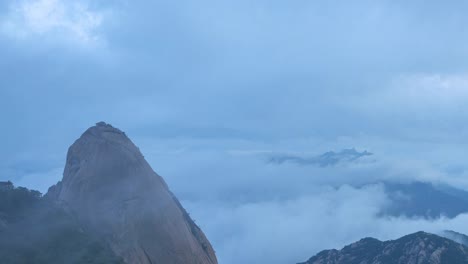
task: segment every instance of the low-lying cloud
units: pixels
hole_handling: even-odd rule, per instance
[[[465,213],[449,219],[443,216],[432,219],[426,219],[420,216],[390,216],[382,213],[385,209],[399,207],[392,204],[405,197],[394,197],[398,192],[391,192],[391,198],[386,190],[386,181],[398,184],[408,184],[419,181],[437,184],[445,184],[462,188],[466,186],[455,182],[458,176],[446,173],[438,157],[444,153],[456,153],[451,149],[439,149],[438,155],[428,155],[424,147],[405,149],[406,143],[386,142],[369,140],[366,148],[379,150],[372,156],[373,162],[351,162],[344,166],[305,166],[288,161],[280,165],[265,163],[264,157],[276,153],[283,153],[292,148],[302,149],[309,148],[309,153],[321,153],[325,149],[341,149],[338,143],[319,146],[309,140],[272,145],[257,142],[220,140],[213,141],[207,140],[194,141],[179,139],[175,140],[141,141],[142,150],[156,171],[160,173],[213,243],[221,263],[231,264],[240,263],[296,263],[307,259],[321,250],[340,247],[364,237],[372,236],[382,240],[391,239],[417,231],[438,232],[445,229],[452,229],[462,232],[468,231],[462,224],[468,217]],[[179,163],[178,167],[168,166],[175,162]],[[340,144],[349,145],[349,139]],[[357,138],[354,145],[359,145]]]
[[[437,233],[445,229],[451,229],[463,232],[468,231],[464,222],[468,220],[468,214],[463,214],[453,219],[442,218],[435,220],[399,217],[378,217],[378,210],[389,202],[380,185],[370,186],[360,190],[343,184],[339,189],[325,188],[314,194],[304,196],[291,200],[275,200],[259,203],[248,203],[231,206],[224,204],[214,204],[198,202],[183,201],[185,205],[213,242],[219,258],[220,263],[230,264],[241,263],[251,264],[260,263],[269,263],[276,264],[289,263],[293,264],[307,259],[322,250],[335,248],[339,249],[345,245],[369,236],[384,240],[397,238],[404,235],[422,230],[429,232]]]

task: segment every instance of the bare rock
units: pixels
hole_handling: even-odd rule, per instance
[[[164,180],[154,172],[139,150],[123,132],[103,122],[101,122],[90,128],[69,148],[63,178],[56,186],[51,187],[47,196],[67,206],[90,231],[98,234],[107,241],[114,252],[128,263],[157,264],[216,264],[217,260],[213,248],[201,230],[188,215],[177,199],[169,190]]]

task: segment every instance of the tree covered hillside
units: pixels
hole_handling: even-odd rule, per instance
[[[91,234],[84,231],[74,217],[63,208],[44,197],[39,192],[20,187],[16,188],[10,183],[0,183],[0,258],[2,263],[14,264],[19,263],[56,264],[71,263],[87,263],[91,264],[106,263],[123,263],[113,252]]]

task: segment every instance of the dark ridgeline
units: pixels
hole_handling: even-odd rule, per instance
[[[51,187],[43,198],[40,193],[22,188],[14,188],[12,184],[0,184],[0,225],[0,263],[119,263],[152,264],[156,263],[179,264],[218,264],[213,248],[201,230],[188,215],[177,199],[169,190],[163,179],[153,171],[139,150],[123,132],[102,121],[86,131],[69,149],[62,181]]]
[[[402,237],[396,240],[386,241],[383,242],[373,238],[365,238],[357,242],[347,246],[340,250],[326,250],[319,253],[305,262],[300,264],[468,264],[468,247],[451,240],[436,235],[423,232],[419,232]]]

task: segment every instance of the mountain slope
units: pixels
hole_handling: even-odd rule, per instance
[[[20,187],[16,188],[10,183],[9,188],[0,188],[0,262],[8,264],[61,264],[65,263],[76,264],[84,263],[93,264],[119,264],[124,262],[101,240],[91,233],[84,232],[78,221],[61,207],[42,197],[39,192]]]
[[[89,231],[96,234],[108,243],[114,252],[128,263],[152,264],[157,263],[186,264],[216,264],[217,260],[213,249],[203,233],[195,224],[175,197],[169,190],[163,179],[153,171],[139,150],[123,132],[107,124],[101,122],[90,128],[69,148],[66,164],[62,181],[50,188],[47,197],[65,205]]]
[[[321,252],[302,264],[464,264],[468,263],[468,247],[464,246],[449,239],[444,238],[431,234],[423,232],[418,232],[401,238],[396,240],[382,242],[376,239],[370,238],[366,238],[347,246],[340,250],[326,250]]]

